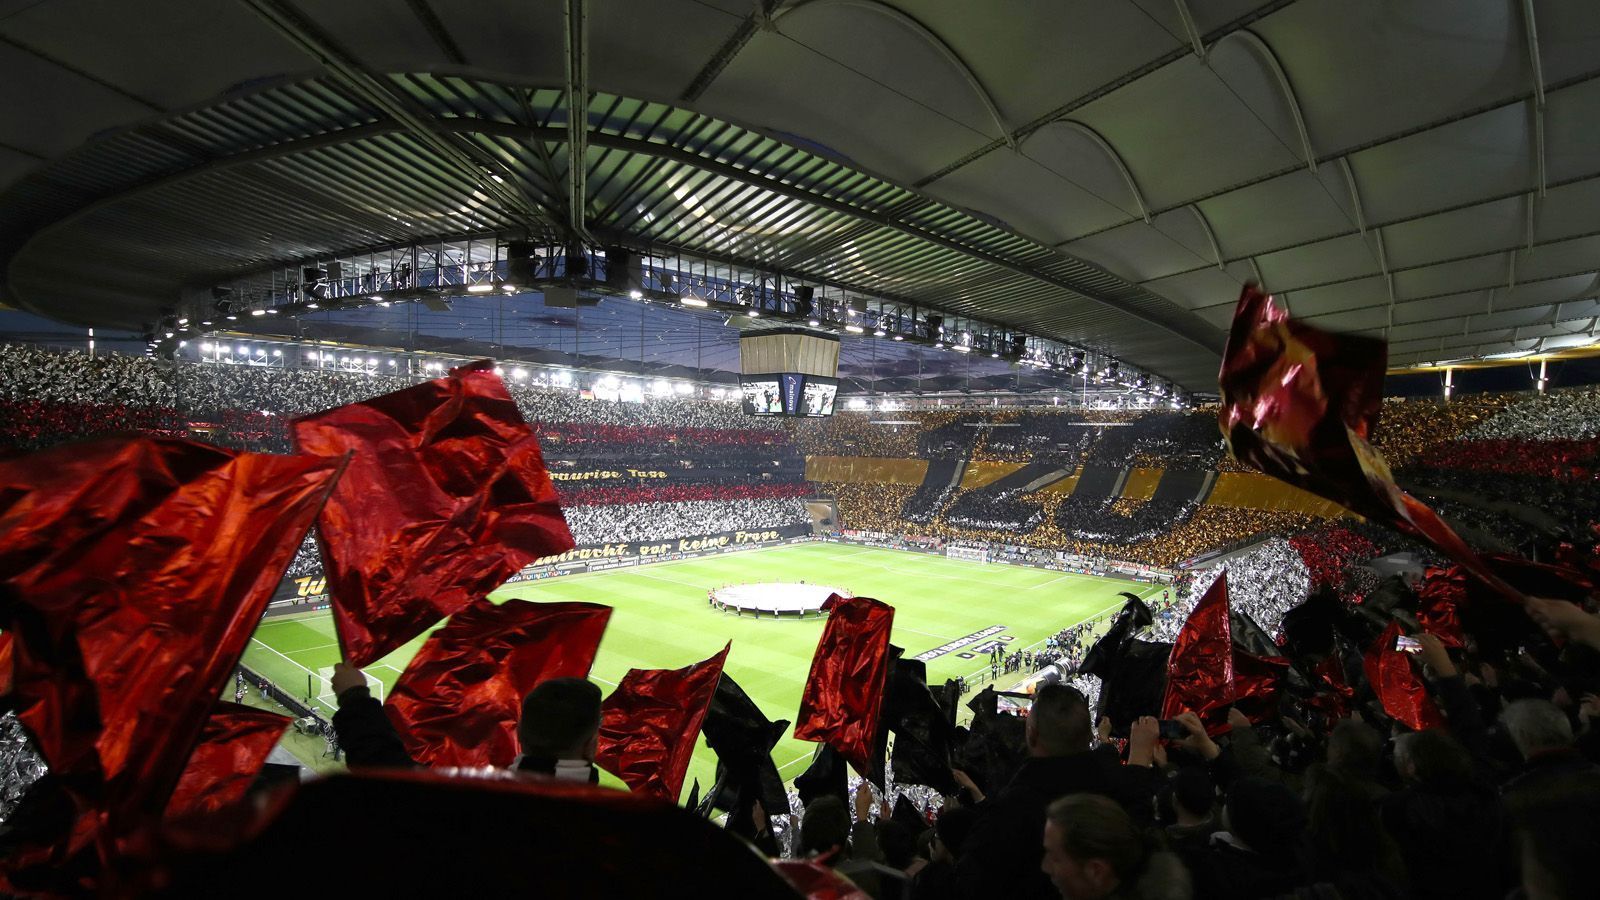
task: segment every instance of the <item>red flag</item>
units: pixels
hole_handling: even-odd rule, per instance
[[[817,648],[803,693],[794,733],[795,739],[828,743],[863,776],[871,776],[874,744],[877,734],[889,663],[888,647],[895,609],[879,601],[863,597],[843,598],[833,594],[825,604],[830,616]]]
[[[731,643],[715,656],[681,669],[630,670],[603,704],[596,764],[622,779],[634,792],[676,803],[702,724],[716,690]]]
[[[1343,719],[1348,716],[1350,700],[1354,697],[1354,690],[1347,684],[1337,645],[1333,651],[1310,670],[1316,681],[1313,686],[1314,694],[1305,701],[1308,707],[1320,710],[1333,720]]]
[[[1328,333],[1292,319],[1253,283],[1243,288],[1234,316],[1219,379],[1221,398],[1219,424],[1233,456],[1274,477],[1338,503],[1359,514],[1428,541],[1506,597],[1520,603],[1521,595],[1492,571],[1435,512],[1397,487],[1385,460],[1367,441],[1380,413],[1387,344],[1377,339]]]
[[[206,722],[196,746],[167,805],[166,816],[171,817],[214,812],[238,802],[253,782],[266,759],[292,720],[272,712],[220,701]]]
[[[1364,671],[1369,682],[1386,713],[1414,730],[1422,730],[1442,726],[1443,719],[1426,691],[1425,685],[1412,667],[1407,654],[1395,649],[1396,638],[1402,633],[1399,622],[1392,622],[1364,655]]]
[[[321,456],[353,455],[349,468],[318,521],[318,533],[339,636],[347,663],[366,667],[495,588],[534,559],[567,551],[573,544],[535,438],[488,362],[480,362],[414,387],[295,420],[295,441],[301,451]]]
[[[12,638],[10,633],[0,633],[0,698],[10,694],[12,679]]]
[[[518,753],[516,730],[522,700],[538,683],[555,677],[587,677],[612,611],[610,607],[579,602],[537,603],[514,599],[498,606],[481,598],[432,634],[391,690],[384,708],[413,759],[431,767],[508,767]]]
[[[1418,606],[1416,617],[1423,630],[1438,637],[1447,647],[1463,647],[1463,635],[1459,609],[1468,597],[1466,575],[1459,565],[1446,568],[1428,567],[1417,590]]]
[[[0,625],[14,637],[12,701],[53,772],[71,792],[81,815],[71,850],[75,852],[97,829],[110,838],[163,809],[215,701],[335,479],[343,461],[313,457],[243,454],[182,440],[103,438],[0,462]]]
[[[1206,725],[1209,733],[1216,734],[1227,731],[1226,710],[1235,700],[1234,657],[1228,602],[1227,574],[1225,570],[1216,579],[1190,614],[1173,644],[1169,658],[1167,684],[1162,706],[1161,718],[1170,719],[1187,710],[1196,713]]]

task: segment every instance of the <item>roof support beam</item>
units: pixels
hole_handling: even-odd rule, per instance
[[[1225,271],[1225,265],[1221,249],[1213,230],[1205,216],[1197,205],[1192,204],[1187,208],[1191,210],[1208,240],[1213,253],[1214,259],[1217,267]]]
[[[587,235],[586,223],[589,115],[587,40],[587,0],[564,0],[565,44],[565,91],[568,119],[567,224],[571,239],[576,240]]]
[[[1187,0],[1174,0],[1175,7],[1197,58],[1204,60],[1206,56],[1205,46],[1189,7]]]
[[[549,218],[547,212],[519,193],[488,177],[492,167],[499,167],[495,161],[437,128],[437,121],[412,99],[400,93],[388,82],[368,72],[358,60],[287,0],[242,0],[242,2],[304,53],[319,61],[334,77],[377,110],[397,122],[408,132],[474,182],[486,193],[497,198],[508,211],[515,211],[534,220]]]
[[[1109,142],[1090,126],[1074,120],[1063,119],[1048,124],[1068,128],[1079,132],[1095,144],[1115,167],[1125,182],[1137,205],[1140,215],[1146,224],[1150,223],[1152,218],[1148,204],[1137,182],[1121,156]]]
[[[1301,105],[1291,83],[1276,54],[1263,38],[1246,27],[1224,36],[1221,40],[1239,40],[1244,42],[1256,55],[1272,75],[1278,86],[1290,111],[1302,148],[1302,152],[1307,168],[1314,173],[1317,169],[1317,155],[1311,142]]]
[[[880,0],[791,0],[771,13],[770,20],[774,26],[784,17],[804,8],[816,8],[826,5],[840,5],[853,7],[885,16],[910,31],[938,53],[960,73],[985,106],[1005,145],[1016,151],[1018,140],[1001,115],[991,94],[964,59],[940,36],[913,16]]]

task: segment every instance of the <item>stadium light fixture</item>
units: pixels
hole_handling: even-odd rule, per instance
[[[273,349],[273,356],[276,358],[281,358],[283,354],[282,353],[281,349]]]
[[[165,332],[165,338],[170,339],[174,337],[174,333],[169,331],[170,332]]]
[[[314,301],[308,301],[304,304],[307,309],[318,309],[319,305]]]
[[[875,328],[874,335],[876,337],[883,337],[887,336],[887,332],[881,327]]]
[[[899,342],[905,339],[903,335],[899,334],[893,335],[893,340]]]
[[[229,321],[237,321],[237,316],[230,314],[225,317]]]
[[[856,334],[864,333],[864,328],[849,322],[845,327],[848,332]]]
[[[388,359],[388,365],[392,367],[397,366],[397,361],[394,359]]]
[[[808,321],[808,324],[812,327],[820,327],[821,323],[819,319],[813,318]]]
[[[503,284],[501,287],[504,292],[509,293],[515,293],[518,289],[517,285],[509,284]]]
[[[752,318],[760,318],[761,312],[752,306],[746,313],[747,317]]]
[[[529,376],[526,370],[520,368],[513,370],[513,377],[517,380],[524,380]]]
[[[374,366],[378,365],[378,360],[375,358],[368,358],[367,365]]]
[[[470,293],[486,293],[492,291],[495,286],[491,283],[479,283],[467,286],[466,290]]]
[[[208,342],[201,344],[201,350],[204,352],[210,352],[212,349],[212,344]]]
[[[641,300],[645,297],[642,291],[636,289],[629,292],[629,297],[634,300]]]
[[[700,298],[692,296],[683,296],[680,300],[681,305],[701,308],[705,308],[709,306],[708,302]]]
[[[179,318],[176,323],[180,326],[186,326],[189,322],[189,318]]]
[[[266,310],[257,308],[251,311],[251,315],[259,317],[265,315]]]

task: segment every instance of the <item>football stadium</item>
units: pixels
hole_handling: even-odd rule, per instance
[[[0,463],[0,897],[267,897],[331,888],[371,895],[942,900],[1591,898],[1600,826],[1600,251],[1600,5],[1580,0],[1128,0],[980,3],[957,0],[122,0],[28,0],[0,11]]]
[[[896,612],[893,636],[909,656],[926,656],[928,678],[938,683],[959,677],[975,685],[992,681],[990,648],[1044,653],[1046,638],[1083,623],[1100,621],[1124,606],[1123,589],[1157,600],[1162,592],[1156,585],[1024,567],[993,565],[841,543],[810,542],[507,586],[490,596],[540,601],[594,601],[615,607],[590,678],[611,687],[631,668],[678,667],[712,656],[728,640],[735,645],[725,669],[763,709],[796,709],[823,623],[822,616],[733,612],[711,607],[705,594],[716,586],[800,584],[821,571],[850,594],[892,599]],[[324,611],[270,618],[257,630],[244,664],[284,687],[311,684],[316,705],[330,717],[337,705],[324,683],[340,658],[332,617]],[[784,737],[772,751],[779,772],[793,779],[810,760],[814,745]],[[422,642],[420,637],[366,671],[390,688]],[[702,743],[688,772],[707,789],[713,783],[716,758]],[[999,681],[1021,682],[1025,674],[1007,669]]]

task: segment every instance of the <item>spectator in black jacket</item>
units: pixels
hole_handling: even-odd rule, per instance
[[[1400,735],[1395,744],[1395,766],[1407,785],[1383,800],[1382,821],[1398,845],[1406,867],[1411,893],[1414,898],[1502,898],[1511,885],[1506,863],[1511,855],[1507,831],[1497,793],[1476,773],[1470,756],[1456,739],[1442,731],[1430,730]]]
[[[1120,897],[1141,900],[1187,900],[1192,896],[1189,876],[1181,863],[1169,852],[1155,850],[1126,811],[1109,798],[1082,792],[1062,798],[1049,805],[1043,836],[1044,855],[1041,867],[1063,900],[1113,900]]]
[[[1130,728],[1129,765],[1122,765],[1114,748],[1105,745],[1092,750],[1093,727],[1089,708],[1081,692],[1059,682],[1038,689],[1025,726],[1028,756],[1010,782],[980,807],[980,818],[956,867],[960,896],[974,898],[1005,897],[1009,900],[1048,899],[1057,894],[1039,868],[1042,851],[1039,843],[1050,802],[1073,793],[1100,793],[1120,803],[1137,822],[1149,821],[1156,778],[1151,765],[1159,726],[1154,718],[1144,717]]]
[[[1224,807],[1222,824],[1226,830],[1213,834],[1207,853],[1190,861],[1197,897],[1247,899],[1277,897],[1307,883],[1302,841],[1306,820],[1302,802],[1282,783],[1248,775],[1233,781]]]
[[[1508,797],[1519,791],[1530,791],[1547,782],[1561,782],[1580,775],[1600,772],[1598,768],[1578,751],[1570,722],[1565,713],[1548,701],[1537,699],[1524,699],[1509,704],[1501,715],[1500,720],[1524,761],[1522,767],[1502,788],[1502,793]]]

